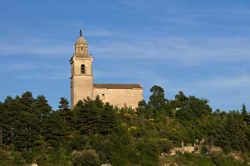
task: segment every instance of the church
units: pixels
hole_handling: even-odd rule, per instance
[[[71,82],[71,106],[74,107],[80,99],[82,100],[88,97],[91,99],[95,99],[98,95],[104,103],[108,102],[112,105],[121,108],[126,106],[134,109],[138,107],[138,102],[143,100],[143,87],[139,84],[112,84],[108,83],[102,84],[94,84],[94,78],[92,70],[93,56],[88,54],[88,45],[86,41],[82,36],[82,32],[80,29],[80,35],[75,44],[75,50],[74,55],[70,58],[71,72],[71,78],[70,76]]]

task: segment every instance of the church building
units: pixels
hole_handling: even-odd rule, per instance
[[[80,31],[80,35],[78,39],[75,44],[75,52],[70,60],[71,70],[71,106],[74,107],[80,99],[82,100],[88,97],[91,99],[95,99],[99,95],[100,98],[104,103],[107,102],[119,108],[124,107],[124,106],[133,108],[133,109],[138,107],[138,102],[143,100],[143,87],[139,84],[94,84],[94,78],[92,70],[93,57],[88,54],[88,45],[86,41],[82,35],[82,31]]]

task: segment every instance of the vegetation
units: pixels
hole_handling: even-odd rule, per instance
[[[148,102],[141,101],[136,110],[125,108],[119,109],[114,107],[108,103],[103,103],[98,97],[94,100],[86,99],[83,101],[79,101],[73,109],[69,108],[69,103],[67,99],[63,97],[60,100],[58,110],[53,111],[45,96],[41,95],[34,98],[31,92],[26,92],[20,96],[13,97],[9,96],[2,102],[0,102],[0,165],[24,165],[35,163],[39,165],[90,166],[100,165],[106,163],[116,166],[128,166],[133,165],[154,166],[166,163],[182,165],[245,165],[249,162],[250,146],[250,115],[247,110],[245,105],[243,104],[241,111],[234,111],[226,112],[218,110],[213,112],[206,99],[200,99],[193,96],[186,96],[183,92],[179,92],[174,99],[166,99],[164,95],[164,89],[155,85],[150,90],[152,94]],[[173,156],[158,157],[162,154],[169,154],[171,149],[175,147],[181,147],[182,143],[185,145],[194,144],[198,145],[199,153],[179,153]],[[223,152],[216,153],[210,152],[210,148],[215,146],[222,148]],[[237,160],[231,153],[237,153],[241,158]]]

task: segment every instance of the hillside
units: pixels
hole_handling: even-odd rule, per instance
[[[58,110],[52,110],[45,96],[41,95],[34,98],[31,92],[26,92],[21,95],[14,98],[9,96],[0,104],[0,165],[25,165],[33,163],[40,165],[100,165],[106,163],[116,166],[131,165],[153,166],[158,165],[201,165],[205,163],[208,165],[246,165],[250,161],[249,157],[250,147],[250,116],[244,104],[243,105],[241,111],[234,111],[226,112],[218,110],[213,112],[206,99],[200,99],[193,96],[186,96],[183,92],[179,92],[174,99],[166,99],[164,95],[164,89],[155,85],[150,90],[152,93],[148,102],[141,101],[137,109],[133,110],[129,108],[118,109],[107,103],[103,103],[98,97],[94,100],[87,99],[78,102],[74,108],[70,110],[67,98],[61,97]],[[177,151],[177,155],[169,155],[174,147],[194,146],[195,151],[190,153],[181,153]],[[223,149],[218,152],[211,152],[212,146]]]

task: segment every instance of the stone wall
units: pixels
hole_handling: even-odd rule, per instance
[[[143,89],[135,89],[137,88],[131,89],[116,89],[98,88],[94,88],[94,96],[95,96],[99,95],[101,100],[104,102],[108,102],[113,105],[118,107],[119,108],[126,106],[126,107],[130,107],[134,109],[138,107],[138,102],[142,100],[143,100]]]

